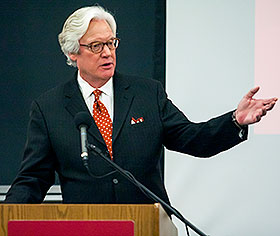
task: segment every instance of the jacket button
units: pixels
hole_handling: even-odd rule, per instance
[[[113,179],[113,183],[116,184],[118,184],[119,180],[118,182],[118,179]]]

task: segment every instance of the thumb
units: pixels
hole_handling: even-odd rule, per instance
[[[245,96],[245,98],[250,99],[259,91],[260,87],[258,86],[254,88],[249,91]]]

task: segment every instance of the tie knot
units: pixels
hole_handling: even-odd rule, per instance
[[[95,100],[99,100],[99,98],[102,92],[103,91],[97,89],[93,91],[93,92],[95,96]]]

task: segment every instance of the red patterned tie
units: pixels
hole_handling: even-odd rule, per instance
[[[108,111],[105,106],[99,99],[99,98],[101,94],[103,92],[97,89],[94,91],[93,92],[95,96],[95,99],[93,107],[93,117],[102,136],[105,142],[110,155],[112,160],[112,121],[108,112]]]

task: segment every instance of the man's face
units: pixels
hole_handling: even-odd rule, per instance
[[[72,60],[77,62],[77,66],[80,72],[81,77],[94,87],[99,87],[105,84],[113,75],[115,70],[116,62],[116,57],[115,50],[110,50],[106,44],[103,49],[100,53],[94,54],[89,48],[80,46],[79,54],[70,54],[70,57]],[[114,37],[114,35],[108,23],[104,20],[92,20],[89,25],[87,31],[80,40],[79,43],[88,45],[93,42],[101,42],[105,43],[110,39]]]

